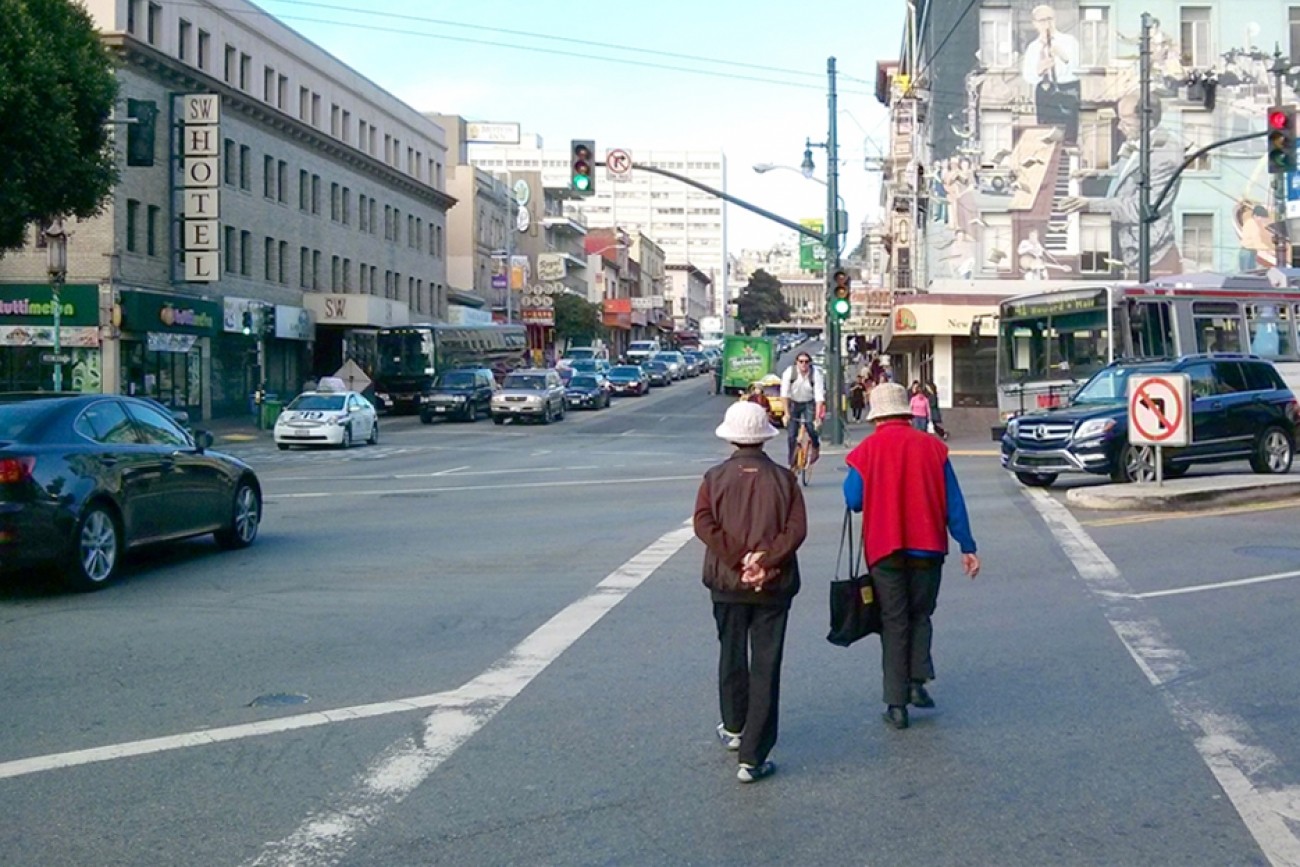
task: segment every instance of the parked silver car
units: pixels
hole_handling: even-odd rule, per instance
[[[499,391],[491,398],[491,415],[495,424],[502,425],[507,418],[526,418],[539,420],[546,424],[554,420],[564,418],[566,410],[566,390],[557,370],[551,369],[528,369],[512,372],[506,376]]]

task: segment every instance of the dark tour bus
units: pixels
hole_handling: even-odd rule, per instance
[[[436,376],[446,370],[471,367],[491,369],[499,382],[507,373],[528,363],[528,349],[525,328],[517,325],[473,325],[418,324],[380,329],[377,336],[377,359],[374,392],[380,410],[412,413],[417,411],[424,398],[432,389]]]

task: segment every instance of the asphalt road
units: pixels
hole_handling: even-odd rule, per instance
[[[261,539],[249,550],[223,554],[207,539],[136,555],[119,584],[95,595],[67,595],[37,579],[0,586],[0,865],[603,865],[607,864],[1194,865],[1300,864],[1300,743],[1293,734],[1300,698],[1294,619],[1300,589],[1295,507],[1245,507],[1190,516],[1069,512],[1061,492],[1027,492],[1000,470],[990,442],[952,443],[985,569],[972,583],[951,563],[936,618],[937,710],[914,712],[912,729],[893,732],[880,722],[879,646],[872,638],[848,650],[827,645],[825,583],[832,577],[841,512],[839,454],[828,448],[807,492],[811,529],[787,642],[777,776],[750,787],[736,783],[734,759],[714,741],[716,638],[699,572],[702,548],[686,529],[700,473],[729,450],[711,435],[727,404],[700,378],[548,426],[437,424],[386,418],[379,447],[281,453],[261,442],[231,446],[258,468],[268,497]]]

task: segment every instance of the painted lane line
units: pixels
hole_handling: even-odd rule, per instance
[[[358,491],[276,493],[266,496],[264,500],[268,503],[291,499],[361,496],[397,496],[476,491],[515,490],[535,488],[577,487],[590,485],[637,484],[659,482],[699,481],[699,475],[621,479],[571,480],[566,481],[436,487],[432,488],[370,490]]]
[[[351,791],[334,794],[327,809],[310,814],[289,837],[268,843],[248,867],[321,867],[338,863],[362,833],[376,825],[388,810],[399,804],[568,648],[695,536],[689,524],[664,535],[603,579],[591,593],[560,611],[484,673],[453,692],[459,701],[436,708],[426,719],[421,734],[392,743],[356,780]]]
[[[471,707],[479,698],[472,692],[465,691],[482,677],[463,687],[444,692],[367,704],[306,713],[249,723],[226,726],[29,758],[0,762],[0,779],[4,779],[103,762],[275,734],[336,723],[429,709],[460,710]],[[603,594],[611,587],[626,586],[628,592],[635,587],[628,584],[628,574],[635,578],[638,573],[629,571],[634,564],[654,563],[656,568],[690,539],[690,533],[679,540],[680,528],[667,534],[602,581],[591,595]],[[519,651],[522,644],[502,659],[508,660]],[[661,560],[655,561],[650,558],[665,553]],[[668,544],[676,544],[676,548],[668,550]],[[490,672],[503,665],[499,661]]]
[[[466,466],[437,471],[420,473],[397,473],[336,476],[297,476],[276,478],[275,482],[342,481],[370,481],[427,478],[441,477],[453,473],[459,477],[471,477],[493,475],[521,475],[529,473],[548,473],[590,470],[603,470],[609,468],[596,465],[561,467],[526,467],[513,469],[465,471],[470,465]]]
[[[1199,691],[1194,666],[1187,654],[1175,646],[1160,621],[1143,613],[1144,607],[1112,562],[1065,507],[1042,490],[1024,490],[1087,588],[1099,599],[1102,612],[1132,658],[1163,699],[1178,727],[1191,738],[1193,745],[1233,805],[1268,860],[1275,867],[1298,867],[1300,863],[1300,840],[1288,824],[1300,805],[1300,785],[1269,789],[1263,771],[1275,776],[1284,763],[1268,749],[1254,744],[1256,735],[1244,719],[1216,708]]]
[[[1134,599],[1147,599],[1165,597],[1215,590],[1290,579],[1300,577],[1300,570],[1274,574],[1187,587],[1132,594]]]

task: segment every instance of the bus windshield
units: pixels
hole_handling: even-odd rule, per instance
[[[380,378],[414,377],[432,374],[432,341],[428,334],[419,330],[395,331],[389,332],[381,332],[378,339],[378,371]]]
[[[999,346],[998,377],[1001,382],[1067,380],[1076,381],[1088,378],[1107,364],[1111,356],[1111,337],[1108,320],[1107,293],[1103,290],[1083,296],[1077,293],[1056,293],[1005,303],[999,323]]]

